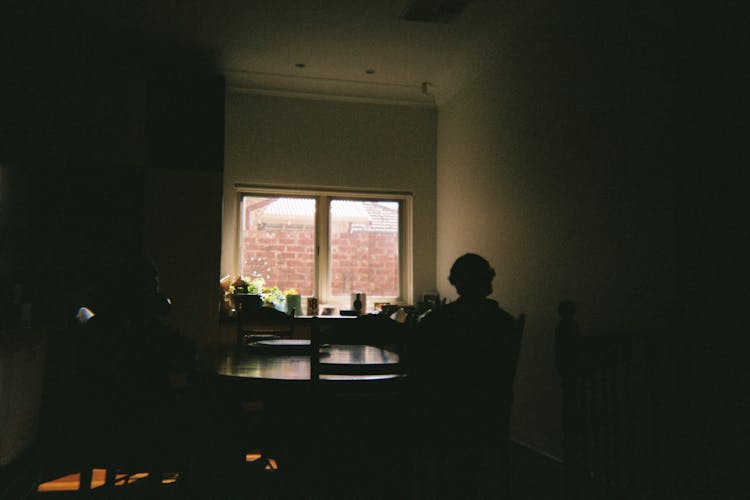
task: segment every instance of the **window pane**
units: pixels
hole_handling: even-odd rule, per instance
[[[331,294],[338,296],[348,296],[355,291],[363,291],[370,297],[382,296],[391,297],[399,297],[399,203],[395,201],[332,200],[330,207],[330,264]]]
[[[242,233],[242,263],[241,276],[246,277],[263,277],[267,286],[277,286],[283,290],[294,287],[301,295],[313,296],[315,235],[314,227],[316,204],[314,198],[276,197],[244,196],[242,206],[244,217],[244,225]]]

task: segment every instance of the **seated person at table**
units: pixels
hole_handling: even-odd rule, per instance
[[[144,402],[168,397],[174,388],[173,382],[192,365],[195,355],[194,345],[191,341],[163,323],[159,315],[167,312],[170,305],[169,300],[159,292],[158,271],[152,262],[144,258],[135,258],[127,260],[104,272],[98,281],[95,302],[92,306],[94,316],[86,322],[84,330],[85,348],[90,349],[82,361],[98,376],[93,382],[106,385],[99,394],[118,393],[113,404],[121,404],[123,398],[134,398]]]
[[[450,270],[449,280],[460,296],[457,300],[430,313],[416,326],[414,346],[412,350],[416,435],[420,439],[421,465],[432,469],[427,472],[432,478],[422,478],[439,498],[471,498],[476,495],[502,499],[506,482],[502,477],[507,467],[508,422],[512,397],[514,354],[513,335],[517,328],[517,320],[487,296],[493,292],[492,283],[496,271],[479,255],[468,253],[457,259]],[[422,491],[428,498],[431,493]]]
[[[101,425],[105,434],[108,428],[116,428],[123,443],[135,447],[164,445],[163,439],[169,439],[189,425],[185,416],[179,414],[181,386],[195,358],[194,346],[191,341],[163,323],[158,316],[169,309],[169,300],[159,293],[158,272],[152,261],[142,258],[131,258],[103,271],[97,282],[94,301],[90,307],[93,313],[82,328],[82,340],[79,352],[79,369],[91,426]]]

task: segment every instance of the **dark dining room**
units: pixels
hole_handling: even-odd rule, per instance
[[[0,500],[109,499],[407,499],[622,500],[747,498],[748,367],[743,343],[748,323],[748,200],[733,142],[745,143],[742,90],[749,74],[733,53],[748,15],[723,7],[694,8],[669,2],[582,2],[474,0],[406,0],[8,1],[0,10]]]

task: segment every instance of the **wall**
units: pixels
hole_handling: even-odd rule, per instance
[[[235,265],[237,195],[234,187],[236,183],[290,187],[309,187],[322,186],[336,188],[406,191],[413,192],[413,218],[414,290],[417,298],[424,292],[434,290],[435,248],[435,191],[436,111],[429,108],[308,100],[228,92],[226,102],[226,157],[224,179],[224,203],[221,274],[236,274]]]
[[[528,318],[518,373],[512,433],[518,439],[560,457],[559,394],[553,359],[553,336],[558,302],[565,297],[577,301],[582,328],[589,333],[611,330],[661,330],[671,323],[675,298],[673,172],[671,155],[668,35],[670,16],[657,8],[633,6],[625,10],[589,3],[579,8],[549,2],[527,2],[508,9],[502,28],[505,34],[496,54],[497,64],[438,110],[437,202],[437,275],[440,294],[456,297],[445,278],[453,259],[470,250],[486,256],[497,271],[494,296],[510,313],[527,312]]]

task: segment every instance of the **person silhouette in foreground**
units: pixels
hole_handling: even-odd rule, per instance
[[[101,453],[102,446],[125,464],[131,459],[139,466],[149,467],[154,484],[159,482],[159,472],[180,472],[178,486],[196,493],[203,488],[207,490],[212,477],[226,473],[239,464],[240,446],[228,433],[237,428],[238,413],[233,405],[199,384],[191,384],[190,374],[194,372],[196,358],[194,342],[166,324],[161,317],[169,308],[170,301],[160,293],[158,271],[150,260],[136,256],[102,270],[90,308],[93,314],[83,325],[78,367],[85,403],[85,417],[91,453]],[[207,494],[194,498],[210,498]]]
[[[449,281],[457,290],[460,298],[428,314],[416,327],[413,355],[413,383],[419,455],[417,459],[419,482],[417,496],[428,498],[508,498],[508,468],[509,418],[513,395],[513,381],[517,357],[519,320],[501,308],[495,300],[486,297],[493,292],[492,283],[496,273],[485,258],[469,253],[458,258],[450,269]]]
[[[160,316],[169,311],[170,301],[160,293],[158,272],[153,262],[140,256],[126,259],[104,269],[96,279],[93,302],[89,306],[92,314],[83,324],[78,366],[86,402],[86,419],[89,423],[92,449],[99,450],[102,440],[110,445],[118,457],[159,457],[164,462],[180,462],[195,444],[185,436],[194,436],[195,413],[188,396],[187,375],[195,360],[195,348],[192,341],[164,323]]]
[[[96,378],[91,382],[97,385],[97,400],[108,405],[107,410],[116,411],[133,411],[134,406],[159,405],[173,397],[183,373],[190,368],[195,358],[195,349],[192,341],[164,323],[160,316],[169,311],[170,301],[160,293],[158,271],[155,265],[146,258],[136,257],[122,261],[103,271],[97,281],[94,302],[91,307],[93,315],[84,325],[84,348],[92,352],[84,352],[83,364]]]

